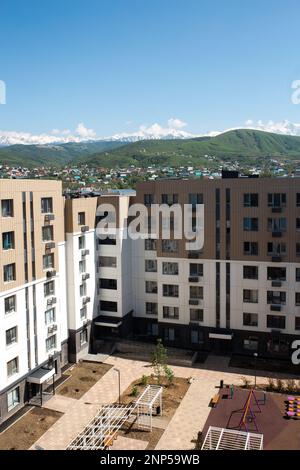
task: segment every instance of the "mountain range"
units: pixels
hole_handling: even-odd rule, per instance
[[[145,167],[151,165],[167,165],[171,166],[188,165],[206,165],[210,157],[214,157],[215,161],[237,160],[241,163],[252,162],[256,164],[273,158],[287,162],[300,162],[300,137],[266,132],[248,129],[239,129],[230,131],[214,136],[180,139],[173,138],[169,139],[151,139],[128,142],[122,140],[75,142],[51,145],[13,145],[0,147],[0,165],[6,164],[12,166],[38,167],[43,166],[63,166],[67,164],[86,164],[92,166],[99,166],[107,168],[118,167],[127,167],[132,165]]]

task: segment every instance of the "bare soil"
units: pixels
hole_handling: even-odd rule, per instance
[[[27,450],[62,416],[62,413],[44,408],[35,407],[23,416],[2,433],[0,435],[0,450]]]
[[[83,361],[78,363],[73,366],[64,374],[67,380],[63,383],[56,389],[56,393],[67,397],[72,398],[78,399],[82,397],[96,382],[102,378],[105,374],[113,365],[91,362]]]

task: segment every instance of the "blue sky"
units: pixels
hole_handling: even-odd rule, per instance
[[[0,105],[0,130],[33,133],[50,133],[53,129],[74,131],[80,122],[100,137],[122,132],[133,133],[142,125],[149,126],[155,122],[165,127],[169,118],[176,118],[188,124],[183,129],[188,132],[201,133],[241,126],[248,120],[279,123],[285,119],[293,123],[300,123],[300,107],[291,103],[291,82],[300,78],[300,4],[298,0],[269,0],[245,2],[232,0],[0,0],[0,80],[5,81],[7,89],[6,105]]]

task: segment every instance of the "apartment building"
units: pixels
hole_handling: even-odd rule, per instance
[[[288,359],[291,354],[291,344],[300,334],[300,184],[297,178],[260,179],[232,177],[214,180],[170,180],[140,183],[135,193],[93,194],[89,197],[63,197],[61,183],[53,181],[1,180],[0,185],[0,320],[0,423],[17,411],[23,404],[36,396],[61,374],[61,368],[69,362],[75,362],[90,352],[102,351],[103,346],[122,338],[155,341],[159,336],[166,345],[196,350],[225,352]],[[150,214],[152,204],[204,205],[204,244],[201,250],[187,250],[186,239],[162,239],[162,226],[158,227],[156,235],[134,240],[127,236],[127,227],[133,219],[130,211],[134,203],[146,205]],[[99,208],[108,203],[116,209],[116,229],[109,238],[98,238],[97,225],[107,213]],[[171,215],[171,227],[175,223]]]
[[[0,185],[0,332],[0,423],[12,415],[27,402],[39,394],[43,384],[59,377],[63,366],[68,362],[67,351],[68,329],[67,324],[65,287],[66,281],[65,260],[64,212],[61,183],[55,181],[1,180]]]

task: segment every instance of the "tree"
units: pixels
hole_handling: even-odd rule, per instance
[[[167,353],[166,349],[163,345],[161,339],[159,339],[158,338],[156,347],[152,355],[152,361],[151,361],[155,376],[156,376],[157,380],[157,381],[160,385],[162,375],[165,370],[167,366]]]

